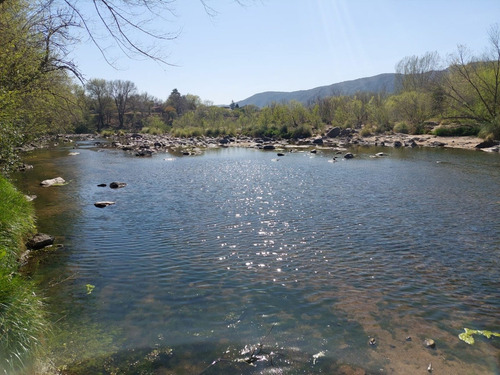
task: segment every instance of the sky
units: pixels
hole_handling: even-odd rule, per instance
[[[218,13],[209,15],[199,0],[174,0],[174,15],[166,13],[151,24],[156,28],[179,34],[175,39],[158,46],[167,58],[168,65],[145,59],[129,59],[111,47],[111,41],[106,41],[108,58],[115,60],[114,67],[108,65],[97,48],[88,40],[74,47],[73,57],[86,79],[96,78],[129,80],[135,83],[139,91],[165,101],[175,87],[181,94],[192,94],[217,105],[240,101],[263,91],[297,91],[395,71],[396,64],[404,57],[438,51],[445,66],[449,55],[457,51],[457,45],[465,45],[478,56],[488,48],[488,29],[496,23],[500,23],[500,0],[239,0],[205,0]]]

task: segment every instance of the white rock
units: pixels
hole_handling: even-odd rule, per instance
[[[44,180],[39,184],[43,186],[46,187],[57,185],[61,185],[65,184],[66,181],[62,178],[60,177],[56,177],[56,178]]]

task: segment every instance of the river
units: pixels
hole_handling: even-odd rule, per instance
[[[500,331],[500,155],[481,152],[446,149],[359,148],[350,150],[357,156],[349,161],[329,150],[292,152],[277,158],[276,153],[244,148],[224,148],[205,151],[200,157],[163,153],[141,159],[119,150],[95,148],[92,142],[80,142],[75,150],[71,144],[33,152],[26,159],[35,169],[15,175],[15,182],[26,194],[35,194],[39,230],[54,235],[59,246],[51,254],[35,258],[27,272],[36,280],[46,297],[56,328],[49,349],[55,365],[73,374],[121,372],[138,373],[141,366],[156,374],[253,374],[257,373],[312,374],[424,374],[430,365],[434,374],[498,374],[500,370],[500,338],[476,336],[472,346],[457,338],[466,328]],[[42,188],[39,181],[60,176],[70,183],[63,186]],[[126,182],[124,189],[109,189],[111,181]],[[112,201],[116,204],[103,208],[94,207],[96,201]],[[436,342],[435,348],[426,348],[423,342],[429,337]],[[387,156],[372,157],[383,150]]]

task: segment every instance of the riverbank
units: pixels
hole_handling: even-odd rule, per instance
[[[0,373],[23,373],[37,357],[41,350],[41,340],[47,331],[47,323],[41,298],[37,293],[35,286],[19,273],[19,258],[25,250],[25,242],[35,231],[34,209],[31,203],[8,181],[0,175],[0,334]]]

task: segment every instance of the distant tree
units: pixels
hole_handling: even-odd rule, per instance
[[[86,85],[86,89],[88,96],[91,100],[92,104],[91,105],[95,112],[97,116],[97,131],[99,132],[103,129],[105,125],[106,115],[109,109],[112,104],[112,100],[110,90],[109,92],[110,86],[104,79],[91,79]]]
[[[197,109],[202,103],[201,99],[199,96],[190,94],[186,94],[184,97],[184,98],[186,102],[186,111],[192,111]]]
[[[129,102],[131,95],[135,94],[137,89],[135,84],[131,81],[115,80],[110,82],[109,83],[109,92],[115,103],[118,115],[119,129],[123,129],[125,125],[125,114],[127,110],[127,106]]]
[[[408,56],[399,61],[395,68],[397,75],[397,84],[400,91],[413,91],[430,90],[437,77],[436,72],[440,66],[440,58],[438,52],[427,52],[422,56]]]
[[[407,91],[390,97],[387,102],[387,107],[393,122],[403,121],[409,123],[409,132],[416,134],[423,132],[423,122],[432,116],[432,96],[429,92]]]
[[[186,97],[186,96],[181,95],[179,91],[175,88],[174,88],[168,98],[166,102],[166,106],[170,106],[174,108],[177,116],[181,116],[184,112],[185,113],[188,108],[188,101]]]

